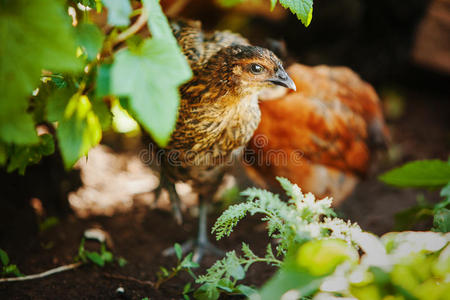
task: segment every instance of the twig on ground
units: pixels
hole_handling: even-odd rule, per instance
[[[41,273],[19,277],[5,278],[0,278],[0,283],[3,282],[10,282],[23,281],[37,279],[43,278],[51,275],[70,270],[75,269],[79,267],[84,263],[81,262],[76,262],[78,263],[68,264],[70,265],[65,265],[52,269],[46,271]]]
[[[151,281],[144,281],[133,277],[120,275],[107,273],[104,273],[103,275],[108,278],[118,279],[123,280],[131,281],[144,285],[150,285],[148,286],[154,287],[155,284]]]

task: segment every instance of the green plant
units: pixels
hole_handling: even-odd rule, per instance
[[[85,263],[91,262],[98,266],[103,267],[107,263],[112,263],[115,259],[113,253],[107,250],[104,241],[100,245],[100,251],[89,251],[85,249],[85,238],[82,238],[78,251],[78,255],[76,256],[75,260]],[[122,258],[117,258],[116,260],[121,267],[126,264],[126,260]]]
[[[176,266],[172,267],[170,271],[164,267],[160,267],[160,272],[157,273],[158,280],[155,284],[155,288],[159,288],[162,284],[173,278],[183,271],[187,272],[194,280],[198,278],[196,276],[191,269],[198,268],[200,265],[192,260],[193,254],[189,252],[183,259],[182,253],[182,249],[179,243],[175,243],[174,248],[175,253],[178,261]],[[189,299],[188,294],[192,291],[191,284],[189,283],[184,286],[182,295],[185,299]]]
[[[196,282],[203,285],[194,293],[197,299],[217,299],[221,292],[232,294],[243,294],[249,296],[256,291],[252,288],[237,282],[245,278],[245,274],[252,264],[259,262],[263,262],[276,267],[284,265],[284,258],[301,245],[315,239],[343,240],[345,245],[352,245],[352,235],[361,231],[358,226],[334,217],[334,212],[330,209],[331,199],[327,198],[317,201],[312,194],[303,194],[298,186],[292,184],[284,178],[277,178],[289,197],[288,203],[281,201],[279,196],[267,191],[254,188],[248,189],[241,194],[247,198],[246,202],[231,206],[218,218],[212,230],[218,240],[230,235],[238,222],[248,214],[262,214],[261,220],[267,223],[268,235],[277,242],[275,255],[271,244],[267,245],[265,256],[261,257],[255,255],[248,245],[243,243],[242,248],[243,256],[238,256],[234,251],[228,252],[224,258],[216,262],[212,267],[208,269],[206,274],[199,276]]]
[[[405,211],[400,213],[396,216],[397,222],[402,227],[406,227],[413,224],[414,222],[429,216],[433,217],[433,230],[443,232],[450,232],[450,160],[446,162],[438,160],[425,160],[421,161],[416,161],[408,163],[400,167],[387,172],[381,175],[379,179],[384,182],[391,185],[404,188],[409,187],[434,189],[441,188],[440,195],[444,200],[434,205],[430,204],[423,198],[419,198],[418,204]]]
[[[9,276],[10,275],[18,276],[23,276],[16,264],[10,264],[10,260],[8,255],[5,251],[0,248],[0,261],[2,265],[1,274],[0,272],[1,277]]]
[[[179,102],[178,87],[191,78],[192,73],[184,56],[179,49],[168,22],[157,0],[125,0],[121,1],[103,0],[44,0],[40,1],[12,0],[0,0],[0,32],[3,40],[0,46],[0,89],[2,93],[0,101],[0,166],[5,166],[8,172],[17,171],[23,175],[27,166],[39,162],[42,156],[53,154],[57,143],[66,168],[72,167],[78,159],[99,143],[103,132],[112,126],[122,132],[125,126],[116,126],[125,119],[135,118],[143,128],[150,133],[154,141],[163,147],[168,141],[176,121]],[[312,0],[287,1],[281,0],[281,4],[299,16],[304,24],[309,24],[312,10]],[[96,14],[104,13],[104,6],[107,10],[108,31],[104,31],[93,22],[98,19]],[[143,38],[135,34],[147,24],[151,37]],[[271,0],[273,7],[277,1]],[[136,16],[134,23],[129,21]]]
[[[269,243],[265,257],[257,257],[245,242],[242,247],[243,256],[238,256],[235,251],[228,252],[225,258],[219,260],[203,275],[199,276],[196,282],[203,285],[193,294],[198,299],[219,299],[220,293],[243,294],[252,299],[270,300],[283,298],[324,300],[335,299],[399,300],[418,299],[446,299],[450,291],[450,283],[447,278],[450,273],[450,238],[446,235],[434,232],[394,232],[386,234],[380,238],[372,234],[363,231],[356,225],[334,217],[330,208],[331,200],[327,198],[316,201],[312,194],[303,195],[297,186],[282,178],[277,178],[291,200],[287,203],[282,202],[278,196],[267,191],[256,189],[249,189],[242,193],[249,198],[246,202],[232,206],[220,216],[213,228],[217,238],[228,236],[239,221],[248,214],[263,214],[262,221],[266,221],[269,235],[277,241],[276,256],[272,251],[272,247]],[[278,268],[276,274],[259,290],[237,283],[244,278],[249,267],[255,262],[264,262]]]

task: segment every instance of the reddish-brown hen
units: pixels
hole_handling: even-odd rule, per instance
[[[250,177],[263,187],[276,188],[275,176],[285,177],[299,185],[304,191],[313,193],[319,196],[333,196],[335,205],[344,199],[353,189],[361,176],[366,174],[375,150],[386,146],[388,131],[384,121],[379,99],[373,87],[360,79],[360,77],[348,68],[323,66],[309,67],[294,63],[287,71],[297,86],[297,91],[286,94],[274,100],[260,101],[261,121],[247,150],[246,160],[249,164],[246,168]]]

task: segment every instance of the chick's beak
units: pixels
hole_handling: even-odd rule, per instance
[[[284,69],[279,69],[276,73],[274,78],[269,79],[268,81],[274,84],[282,86],[293,90],[296,91],[296,86],[292,79],[289,76]]]

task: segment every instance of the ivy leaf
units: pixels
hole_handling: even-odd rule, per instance
[[[89,62],[95,59],[97,55],[101,50],[103,43],[104,39],[104,35],[96,25],[87,23],[82,23],[76,27],[76,36],[77,44],[82,48],[85,53]]]
[[[42,69],[69,72],[78,70],[81,65],[75,55],[76,51],[70,19],[65,11],[63,2],[50,0],[34,1],[18,0],[16,1],[0,1],[0,35],[2,42],[0,46],[0,89],[3,93],[0,97],[0,139],[8,143],[26,144],[37,143],[38,140],[31,115],[26,113],[28,103],[27,99],[38,85]]]
[[[87,96],[76,94],[72,96],[64,110],[63,115],[54,112],[55,116],[59,117],[59,124],[57,130],[57,135],[65,167],[68,168],[72,167],[80,157],[87,154],[90,148],[96,145],[100,142],[102,134],[101,124],[97,116],[93,110],[92,105]]]
[[[450,182],[450,164],[439,160],[423,160],[421,161],[416,161],[408,163],[400,167],[387,172],[383,174],[379,177],[380,180],[387,184],[399,187],[411,187],[434,188],[442,187],[443,186]]]
[[[300,21],[307,27],[309,26],[312,19],[313,7],[313,0],[279,0],[280,4],[285,8],[290,8],[291,12],[295,14]],[[271,0],[271,9],[275,9],[274,8],[277,2],[277,0]]]
[[[129,98],[129,102],[132,115],[136,117],[158,145],[162,146],[166,145],[175,126],[179,102],[178,86],[189,79],[192,74],[188,64],[184,56],[181,52],[172,34],[166,18],[156,0],[144,0],[144,7],[150,15],[149,25],[153,38],[145,40],[138,48],[133,51],[125,49],[118,52],[111,71],[111,87],[113,94]]]
[[[130,23],[129,17],[132,11],[132,8],[130,4],[129,0],[103,0],[104,5],[108,8],[108,24],[114,26],[128,26]]]

